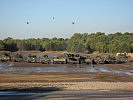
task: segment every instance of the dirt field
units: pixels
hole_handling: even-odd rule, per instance
[[[39,73],[21,74],[9,74],[1,73],[0,76],[0,90],[11,89],[11,90],[15,88],[15,89],[18,88],[18,89],[23,88],[37,88],[35,87],[44,88],[50,87],[55,88],[60,88],[64,90],[73,90],[93,91],[110,91],[108,90],[114,91],[118,90],[125,91],[133,91],[133,77],[131,76],[111,73],[101,72],[46,72],[44,73]],[[24,66],[32,67],[36,67],[41,65],[41,67],[50,67],[51,65],[40,64],[28,63],[16,63],[13,67],[26,67]],[[133,66],[125,66],[121,64],[110,64],[106,67],[114,69],[118,69],[133,70]],[[58,65],[52,65],[52,67],[54,67],[63,66],[60,64],[56,64]],[[128,62],[127,65],[129,64]]]
[[[0,76],[0,90],[4,90],[7,89],[11,90],[15,89],[19,89],[38,88],[45,88],[49,87],[54,88],[58,88],[62,90],[71,91],[71,90],[74,91],[133,91],[133,77],[131,76],[112,73],[100,72],[47,72],[43,73],[36,73],[24,74],[20,73],[16,74],[9,74],[1,73]],[[55,64],[49,65],[34,63],[27,63],[23,62],[21,63],[15,63],[13,67],[47,67],[55,67],[62,66],[61,64],[53,65]],[[129,62],[131,63],[119,64],[109,64],[106,66],[107,68],[116,69],[129,70],[133,70],[133,63]],[[58,54],[59,53],[57,52],[53,52],[54,54]],[[89,65],[85,65],[85,67],[89,67]],[[48,54],[51,52],[44,52]],[[60,53],[59,54],[63,54],[64,52]],[[33,52],[31,53],[35,53],[37,52]]]
[[[47,73],[43,74],[0,74],[0,88],[1,90],[6,89],[22,88],[41,87],[39,88],[50,87],[56,87],[61,88],[65,90],[120,90],[133,91],[133,79],[132,77],[128,77],[116,75],[111,74],[107,73]],[[96,77],[93,77],[94,76]]]

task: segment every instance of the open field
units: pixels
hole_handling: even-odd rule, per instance
[[[115,100],[113,99],[126,100],[124,99],[132,100],[133,98],[133,62],[129,62],[121,64],[100,64],[92,66],[88,64],[45,64],[37,63],[17,62],[2,62],[0,68],[0,100],[13,100],[11,99],[27,100],[66,100],[72,99],[77,100],[89,100],[98,100],[96,99],[101,98],[101,100]],[[42,52],[46,54],[60,55],[64,53],[65,52]],[[29,52],[21,53],[23,54],[27,54],[31,52]],[[32,54],[37,53],[38,55],[38,52],[32,52]],[[53,72],[48,72],[49,70],[51,71],[51,68]],[[116,71],[116,73],[114,72],[112,71]]]
[[[21,73],[21,72],[16,74],[14,73],[1,73],[0,76],[0,90],[7,89],[21,88],[42,87],[57,87],[61,88],[65,90],[106,90],[121,90],[132,91],[133,89],[133,77],[131,76],[120,74],[105,72],[42,72],[38,71],[40,72],[33,72],[25,74]],[[56,68],[60,68],[66,65],[62,64],[54,64],[50,65],[48,64],[30,63],[21,63],[17,62],[12,66],[6,67],[9,68],[24,68],[28,67],[30,71],[30,67],[37,68],[38,66],[41,68],[46,68],[44,67],[50,68],[48,67]],[[114,69],[119,70],[117,69],[126,70],[133,70],[133,66],[132,65],[133,63],[127,63],[123,64],[109,64],[105,66],[108,68]],[[73,67],[73,68],[77,69],[76,65],[75,67],[74,67],[71,65],[67,65],[66,69]],[[88,65],[81,65],[85,67],[90,68],[92,67]],[[95,68],[91,68],[93,69],[98,69],[100,65],[96,65]],[[27,70],[26,68],[25,72]],[[78,69],[80,69],[79,67]]]
[[[66,100],[72,99],[77,100],[89,100],[96,100],[100,98],[103,100],[112,100],[117,99],[122,100],[126,99],[131,100],[133,99],[133,62],[128,62],[121,64],[96,64],[92,65],[88,64],[52,64],[54,63],[48,64],[37,63],[19,62],[13,62],[10,61],[6,62],[1,62],[0,65],[0,100],[6,100],[13,99],[18,100],[16,99],[23,100]],[[15,52],[13,53],[18,53],[23,55],[34,54],[40,55],[45,54],[46,54],[53,57],[54,56],[58,56],[62,55],[68,52],[64,51],[48,51],[44,52],[32,51],[25,51],[21,52]],[[96,54],[98,53],[90,54],[80,53],[80,55],[85,56],[91,56],[93,57],[99,55],[106,56],[103,54]],[[5,52],[0,52],[0,55],[4,53]]]
[[[19,89],[17,90],[22,89],[27,89],[28,91],[28,88],[48,88],[49,86],[49,90],[53,88],[59,88],[60,90],[75,91],[133,91],[133,82],[19,82],[15,83],[0,83],[0,86],[2,90],[9,89],[7,90],[11,89],[13,90],[17,88]],[[32,89],[31,90],[32,92]]]
[[[83,82],[94,81],[109,82],[133,82],[133,78],[131,77],[121,75],[121,76],[116,74],[106,73],[94,73],[94,72],[92,73],[88,72],[72,73],[67,73],[63,72],[59,73],[53,72],[52,73],[38,74],[0,74],[0,83],[12,82],[16,83],[17,82]]]
[[[121,76],[117,75],[108,73],[47,73],[43,74],[0,74],[0,88],[1,90],[6,89],[23,88],[30,88],[37,87],[41,88],[48,87],[56,87],[61,88],[64,90],[120,90],[133,91],[133,78],[131,77]]]

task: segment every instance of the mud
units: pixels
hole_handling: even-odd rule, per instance
[[[21,74],[25,74],[38,73],[55,72],[78,72],[76,73],[81,72],[86,72],[107,73],[117,74],[125,76],[133,77],[133,63],[121,64],[105,64],[95,65],[91,66],[93,65],[79,64],[47,64],[33,63],[21,62],[13,63],[15,62],[11,62],[7,63],[0,63],[0,73],[6,73]]]

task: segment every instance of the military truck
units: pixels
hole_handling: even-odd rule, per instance
[[[8,53],[3,54],[0,58],[0,61],[4,62],[11,61],[11,55]]]
[[[69,63],[76,64],[80,64],[81,63],[80,56],[79,54],[64,54],[67,62],[69,65]]]
[[[36,55],[29,55],[27,61],[30,63],[38,63],[39,61],[39,60]]]
[[[51,62],[49,57],[47,56],[49,55],[43,55],[41,58],[41,63],[44,64],[50,64],[50,62]]]
[[[53,58],[53,63],[56,64],[67,64],[67,62],[66,58],[62,56],[57,56],[59,57],[55,56]]]
[[[12,60],[15,62],[22,62],[23,60],[23,56],[20,54],[16,54],[13,58],[12,56]]]

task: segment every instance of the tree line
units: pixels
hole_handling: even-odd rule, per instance
[[[43,51],[62,51],[79,52],[83,52],[87,51],[87,52],[91,53],[95,51],[97,51],[101,53],[115,53],[120,52],[120,53],[124,52],[133,53],[133,33],[128,33],[130,32],[123,33],[119,32],[112,34],[107,34],[100,32],[95,32],[97,33],[92,33],[90,34],[86,33],[80,34],[82,33],[76,33],[70,38],[69,39],[57,38],[56,37],[51,39],[47,38],[41,38],[43,39],[37,38],[38,39],[33,38],[29,39],[14,39],[10,37],[7,38],[3,40],[0,40],[0,50],[10,51],[14,52],[15,51],[26,51],[30,50]]]

